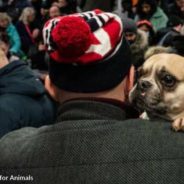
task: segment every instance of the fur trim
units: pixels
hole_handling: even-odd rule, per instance
[[[181,35],[184,35],[184,26],[182,26],[181,31],[180,30]]]
[[[152,46],[154,47],[149,47],[147,51],[145,52],[144,59],[146,60],[150,57],[156,54],[163,53],[174,53],[174,50],[170,47],[156,46]]]
[[[141,66],[144,61],[144,54],[148,47],[148,38],[145,32],[143,31],[138,29],[137,32],[137,36],[135,42],[130,46],[131,48],[132,53],[133,57],[133,63],[136,68],[139,68],[137,67]]]
[[[148,38],[145,32],[139,29],[137,31],[137,37],[135,41],[131,46],[131,48],[133,53],[135,52],[139,52],[139,50],[144,50],[147,46],[148,48]]]

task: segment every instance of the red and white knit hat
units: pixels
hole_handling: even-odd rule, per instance
[[[59,87],[66,90],[81,92],[94,92],[108,89],[114,86],[120,79],[114,83],[106,85],[112,80],[108,81],[110,77],[103,77],[106,75],[113,75],[114,72],[120,72],[118,71],[112,71],[112,65],[119,67],[121,66],[115,64],[121,61],[113,62],[113,58],[116,58],[118,53],[118,60],[121,60],[125,67],[126,72],[121,72],[117,74],[122,81],[122,73],[127,73],[127,68],[129,69],[131,62],[131,55],[128,50],[129,58],[127,58],[127,49],[120,52],[120,48],[126,46],[128,49],[126,42],[123,38],[123,28],[121,20],[117,15],[110,13],[104,12],[97,10],[88,12],[69,15],[67,16],[59,17],[49,20],[45,25],[43,29],[43,35],[44,41],[51,59],[50,64],[50,76],[52,81]],[[126,55],[126,58],[120,58],[120,57]],[[99,79],[99,78],[107,81],[105,82]],[[96,80],[100,80],[99,82],[93,82]],[[111,67],[109,70],[106,66]],[[83,78],[87,76],[87,80]],[[89,86],[89,82],[91,82],[91,86]],[[104,73],[104,70],[109,73]]]

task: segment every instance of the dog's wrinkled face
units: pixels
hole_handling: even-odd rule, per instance
[[[146,61],[141,69],[140,69],[137,83],[132,90],[129,97],[131,103],[133,103],[139,110],[146,111],[150,118],[155,117],[160,117],[169,120],[174,120],[181,117],[184,117],[184,58],[175,54],[167,54],[158,54],[151,57]]]

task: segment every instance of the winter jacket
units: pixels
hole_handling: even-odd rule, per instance
[[[14,25],[10,23],[7,28],[6,31],[9,38],[10,44],[10,52],[14,52],[12,53],[19,55],[21,54],[21,42],[20,37],[15,26]]]
[[[151,121],[139,119],[127,119],[126,108],[120,107],[113,104],[87,100],[76,100],[63,103],[59,112],[59,122],[53,125],[38,128],[27,128],[13,132],[3,137],[0,141],[0,174],[7,176],[8,183],[11,183],[9,179],[12,175],[17,176],[21,179],[20,183],[43,184],[157,184],[183,184],[184,178],[184,133],[178,133],[171,131],[171,123],[162,121]]]
[[[143,64],[144,60],[144,56],[146,49],[147,51],[148,45],[148,37],[144,31],[138,29],[136,38],[135,42],[130,45],[130,46],[132,53],[133,59],[133,63],[136,68],[140,67]]]
[[[21,61],[15,61],[11,63],[0,69],[0,137],[9,132],[13,130],[28,126],[37,127],[47,124],[50,124],[54,122],[55,114],[56,108],[55,110],[55,105],[50,99],[47,95],[43,86],[39,79],[34,76],[32,71]]]
[[[161,28],[165,28],[167,26],[168,18],[166,14],[164,13],[162,9],[158,7],[157,10],[153,15],[150,20],[150,21],[152,24],[156,32],[157,31],[161,29]]]
[[[22,50],[23,50],[25,54],[28,54],[29,49],[33,46],[35,45],[34,40],[32,37],[32,36],[28,31],[26,28],[26,26],[22,21],[18,21],[16,24],[16,27],[21,39],[22,46]]]
[[[173,41],[175,37],[180,35],[180,32],[177,31],[173,29],[172,29],[166,33],[161,39],[158,44],[162,46],[168,47],[169,46],[173,46]]]

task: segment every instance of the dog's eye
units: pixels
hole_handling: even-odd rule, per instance
[[[172,76],[168,74],[166,75],[161,78],[161,80],[162,84],[167,87],[171,87],[170,88],[174,86],[176,82],[176,79]]]

